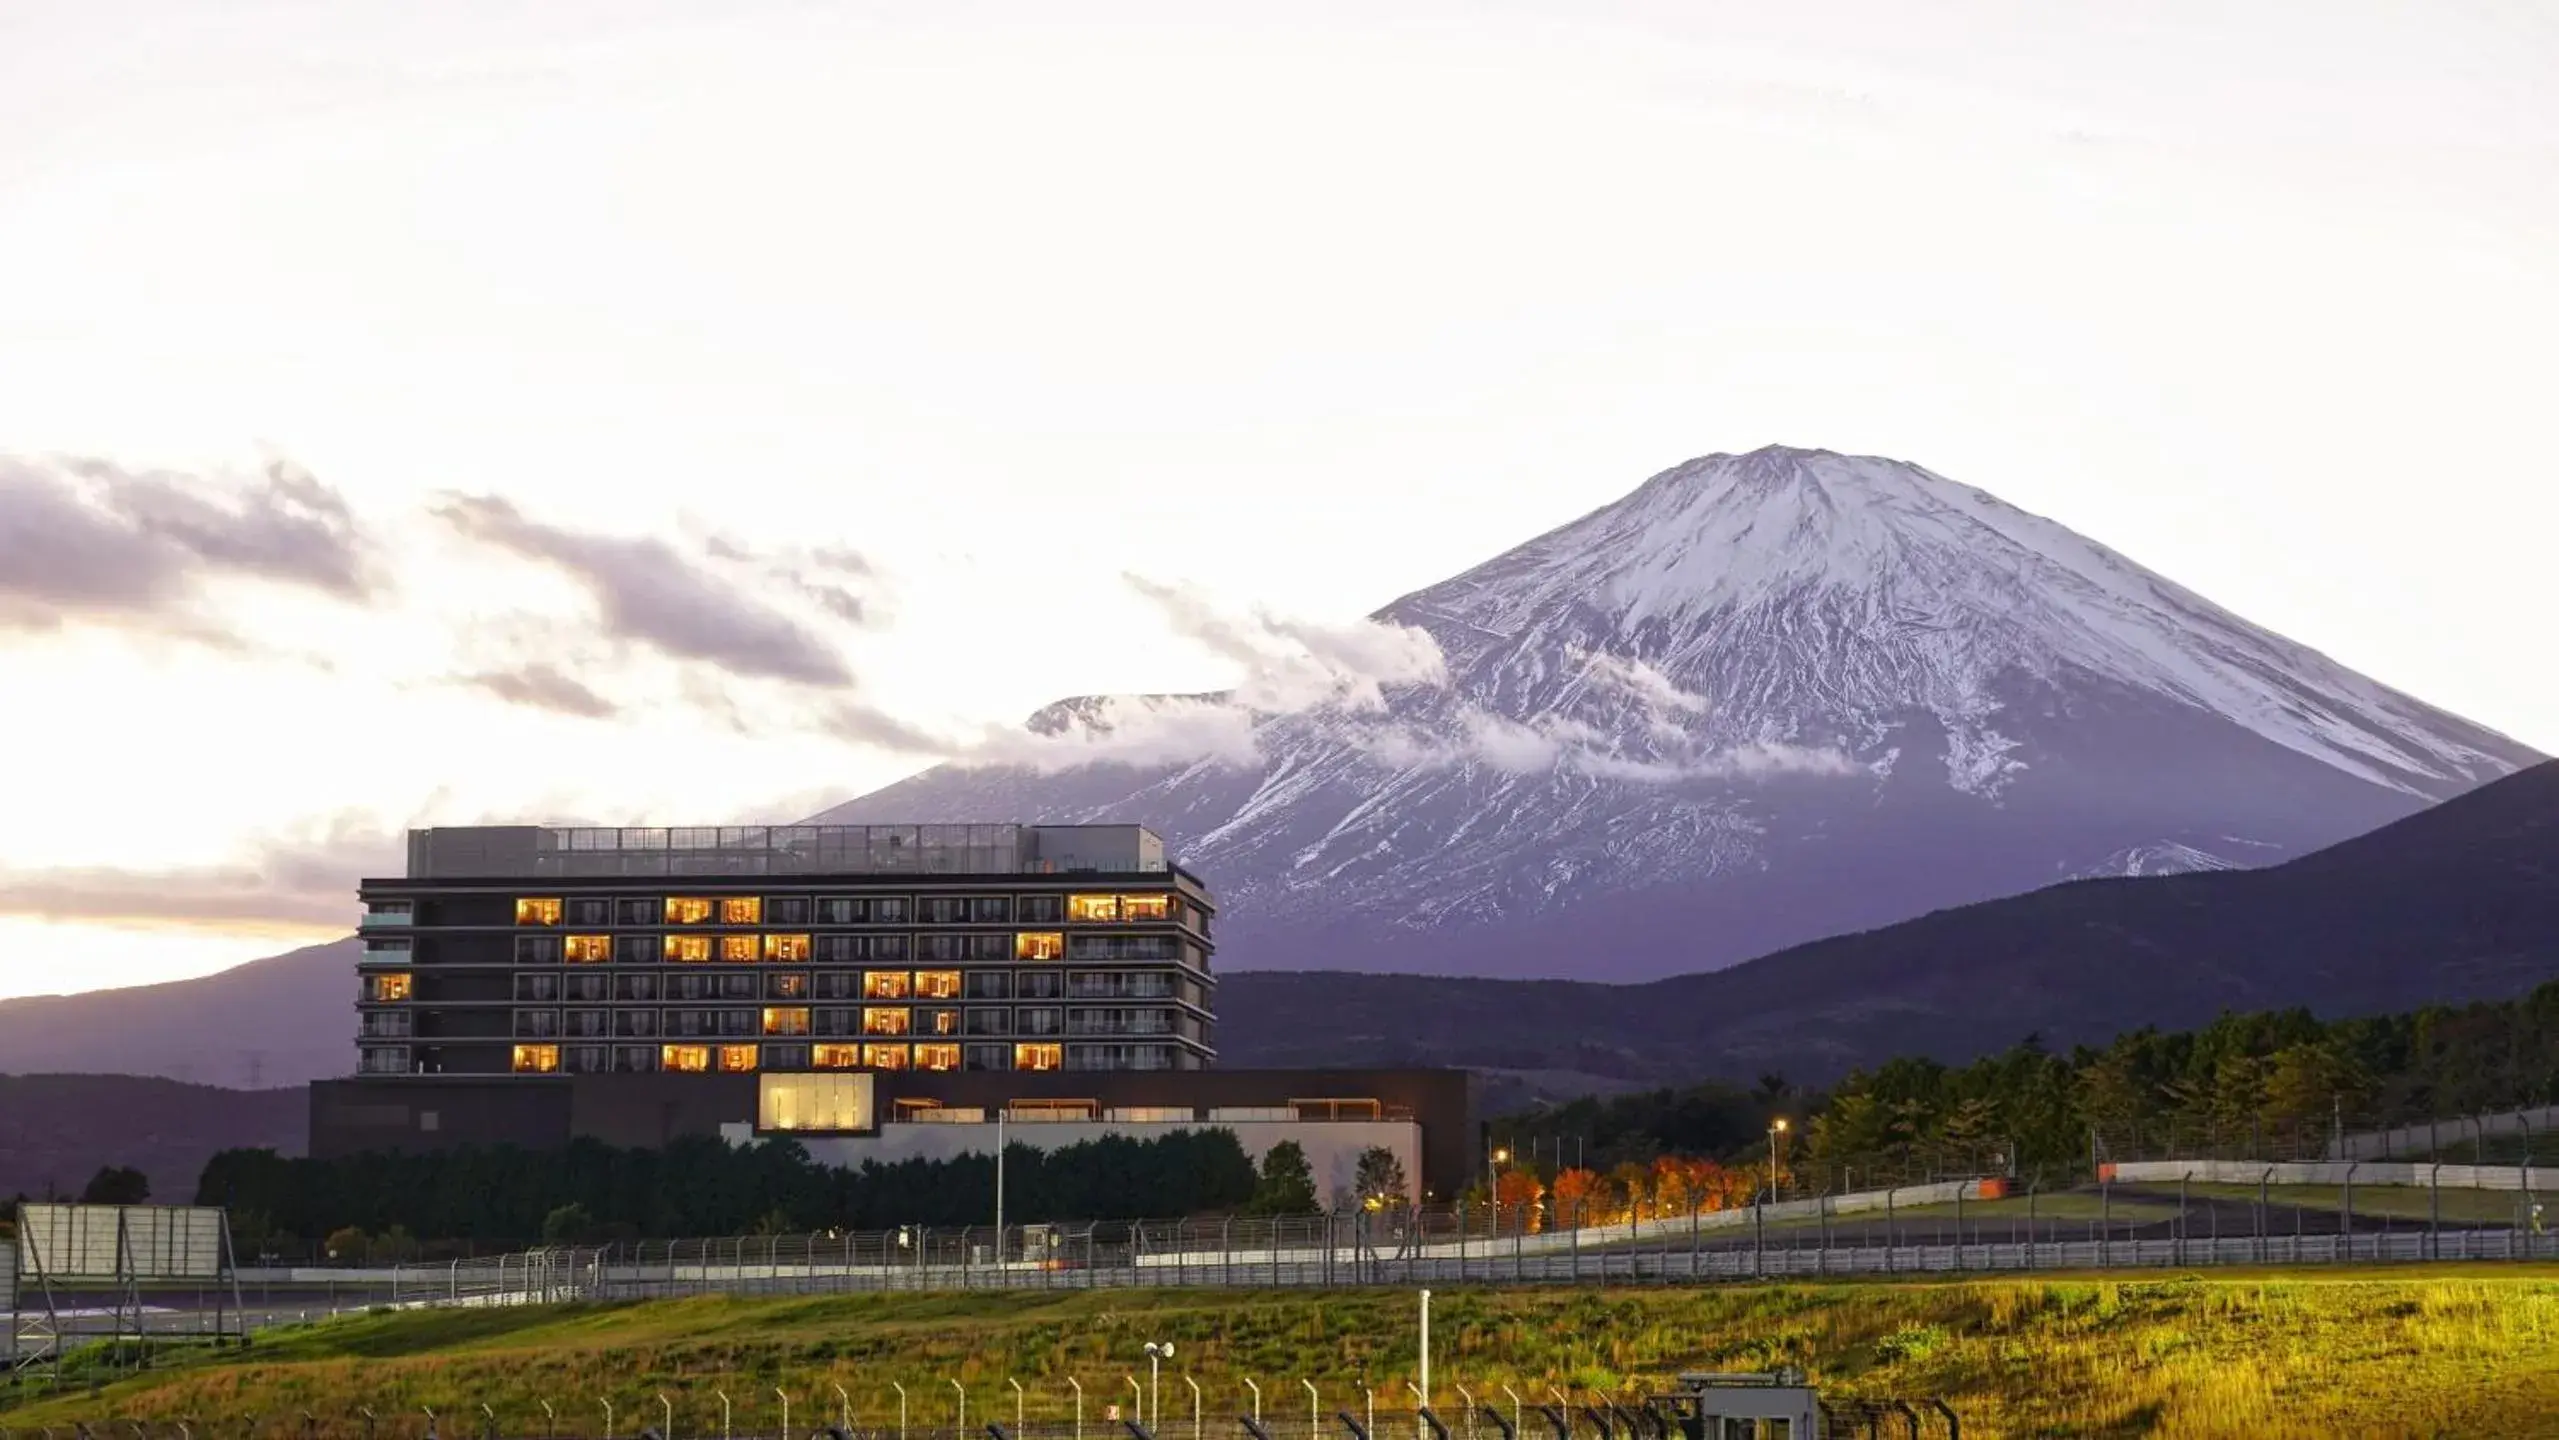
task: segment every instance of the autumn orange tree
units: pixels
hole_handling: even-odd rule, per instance
[[[1602,1182],[1597,1173],[1585,1168],[1574,1167],[1562,1170],[1555,1176],[1551,1192],[1554,1200],[1553,1213],[1558,1224],[1575,1225],[1586,1222],[1589,1210],[1599,1196]]]
[[[1503,1225],[1536,1234],[1543,1228],[1538,1204],[1546,1195],[1546,1187],[1532,1171],[1523,1167],[1503,1171],[1498,1177],[1495,1194],[1500,1221]]]

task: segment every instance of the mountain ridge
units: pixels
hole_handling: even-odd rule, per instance
[[[2374,827],[2540,757],[2526,746],[2412,699],[2246,621],[2092,541],[1915,465],[1775,447],[1674,465],[1616,501],[1373,612],[1377,626],[1428,635],[1441,664],[1435,683],[1398,674],[1366,706],[1333,702],[1249,715],[1253,752],[1066,769],[941,767],[823,812],[819,821],[889,822],[923,815],[1149,823],[1219,891],[1224,959],[1238,968],[1334,968],[1512,976],[1575,973],[1574,948],[1598,949],[1606,979],[1711,967],[1814,938],[2090,872],[2265,864]],[[1205,697],[1078,697],[1042,708],[1037,729],[1111,746],[1157,717],[1240,701]]]

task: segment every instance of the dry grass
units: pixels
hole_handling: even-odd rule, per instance
[[[1846,1394],[1943,1394],[1960,1409],[1969,1436],[2544,1434],[2559,1411],[2559,1271],[2547,1266],[2432,1266],[2334,1271],[1653,1289],[1447,1289],[1434,1301],[1435,1385],[1542,1396],[1549,1385],[1616,1392],[1657,1388],[1678,1370],[1798,1363]],[[194,1363],[0,1413],[15,1430],[112,1417],[192,1421],[198,1437],[236,1437],[255,1414],[280,1438],[301,1409],[338,1421],[360,1407],[415,1418],[423,1405],[460,1418],[491,1404],[509,1433],[539,1432],[539,1400],[552,1399],[570,1430],[596,1431],[598,1395],[614,1400],[626,1435],[657,1418],[656,1394],[672,1399],[681,1435],[716,1424],[715,1389],[739,1398],[738,1428],[770,1427],[773,1387],[787,1386],[805,1417],[832,1410],[838,1383],[872,1422],[895,1413],[890,1381],[907,1384],[917,1425],[950,1423],[950,1376],[968,1385],[971,1415],[1010,1418],[1012,1377],[1029,1387],[1031,1418],[1064,1418],[1069,1374],[1082,1379],[1097,1435],[1101,1404],[1124,1397],[1146,1339],[1175,1340],[1181,1367],[1209,1389],[1211,1415],[1235,1414],[1247,1375],[1261,1381],[1272,1414],[1303,1418],[1301,1377],[1319,1382],[1329,1408],[1358,1405],[1357,1384],[1375,1384],[1382,1419],[1415,1367],[1414,1298],[1408,1290],[1327,1293],[1148,1292],[705,1299],[531,1310],[370,1315],[275,1332],[247,1355]],[[1166,1374],[1167,1407],[1187,1411],[1187,1390]]]

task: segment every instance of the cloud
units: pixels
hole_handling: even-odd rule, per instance
[[[128,469],[92,456],[42,462],[0,455],[0,628],[50,632],[75,617],[134,624],[218,643],[228,638],[198,615],[207,581],[248,580],[306,590],[348,603],[368,603],[385,588],[372,563],[371,549],[343,496],[288,462],[274,462],[257,479]]]
[[[618,716],[621,708],[553,665],[536,661],[511,668],[485,671],[456,678],[456,683],[487,692],[509,703],[581,718],[602,719]]]
[[[1228,697],[1242,708],[1271,715],[1330,706],[1361,712],[1383,711],[1389,687],[1439,687],[1448,683],[1446,660],[1434,637],[1418,627],[1366,619],[1329,623],[1283,618],[1257,608],[1240,614],[1222,612],[1197,590],[1128,573],[1125,583],[1164,612],[1175,632],[1240,665],[1245,673]]]
[[[660,540],[583,533],[533,521],[501,497],[455,495],[435,507],[436,516],[468,538],[559,570],[589,592],[604,632],[676,659],[706,663],[735,675],[813,686],[849,686],[854,679],[843,657],[811,629],[734,586]]]
[[[949,763],[963,767],[1021,767],[1045,774],[1092,766],[1119,766],[1145,769],[1206,763],[1249,767],[1261,762],[1257,715],[1250,709],[1220,696],[1092,696],[1047,707],[1022,728],[989,728],[976,740],[950,754]]]
[[[0,915],[62,921],[284,935],[348,932],[355,927],[357,883],[363,878],[400,875],[405,869],[405,834],[364,818],[341,815],[300,834],[263,838],[232,863],[150,870],[98,866],[0,870]]]
[[[833,702],[821,708],[812,719],[810,728],[830,738],[899,754],[936,758],[946,757],[954,747],[952,741],[867,704],[850,700]]]

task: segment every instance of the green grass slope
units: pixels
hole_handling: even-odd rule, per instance
[[[1535,1397],[1552,1385],[1619,1393],[1656,1388],[1678,1370],[1800,1363],[1845,1394],[1943,1394],[1960,1409],[1969,1436],[2536,1434],[2559,1409],[2559,1266],[2443,1266],[2303,1272],[1659,1289],[1446,1290],[1434,1302],[1434,1385],[1447,1405],[1457,1384],[1494,1397],[1505,1382]],[[775,1386],[793,1394],[796,1423],[834,1411],[836,1384],[849,1392],[859,1422],[894,1417],[893,1381],[907,1385],[916,1427],[950,1425],[954,1377],[968,1388],[971,1419],[1012,1417],[1011,1379],[1026,1386],[1031,1420],[1066,1418],[1069,1375],[1082,1380],[1094,1435],[1105,1403],[1125,1400],[1146,1340],[1174,1340],[1180,1360],[1163,1378],[1170,1433],[1187,1437],[1188,1373],[1206,1388],[1212,1434],[1232,1435],[1247,1376],[1262,1383],[1268,1413],[1295,1432],[1306,1412],[1301,1377],[1322,1386],[1326,1408],[1358,1408],[1361,1381],[1375,1386],[1382,1425],[1414,1371],[1416,1298],[1407,1290],[1328,1293],[1163,1291],[693,1299],[629,1304],[367,1315],[271,1333],[247,1354],[201,1359],[0,1412],[17,1433],[84,1420],[189,1421],[197,1437],[290,1436],[303,1409],[348,1436],[359,1405],[385,1416],[382,1440],[414,1435],[433,1406],[453,1436],[471,1431],[485,1402],[510,1436],[542,1432],[539,1401],[552,1400],[567,1435],[600,1432],[599,1397],[613,1401],[625,1436],[658,1419],[657,1394],[672,1400],[679,1437],[717,1433],[716,1389],[738,1401],[737,1429],[771,1429]]]

